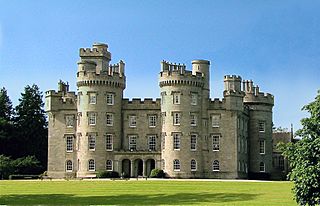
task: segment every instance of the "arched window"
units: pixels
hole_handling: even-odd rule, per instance
[[[88,170],[91,171],[95,171],[95,161],[92,159],[91,158],[88,162]]]
[[[106,163],[106,170],[108,171],[112,171],[113,169],[113,164],[112,160],[107,160]]]
[[[66,171],[68,172],[72,172],[73,168],[73,164],[71,160],[67,160],[66,163]]]
[[[260,172],[265,172],[265,166],[264,162],[260,162],[259,169]]]
[[[173,170],[176,171],[180,171],[180,160],[176,159],[173,161]]]
[[[190,164],[191,168],[191,171],[196,171],[197,169],[197,164],[196,160],[192,159]]]
[[[218,160],[214,160],[212,166],[213,171],[219,171],[220,170],[219,161]]]

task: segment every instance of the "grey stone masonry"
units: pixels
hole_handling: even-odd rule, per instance
[[[49,122],[48,161],[48,175],[54,178],[91,178],[101,171],[116,171],[121,175],[130,177],[149,176],[152,169],[157,168],[164,170],[167,177],[176,178],[228,178],[232,179],[263,178],[269,177],[272,170],[272,110],[274,103],[274,97],[270,94],[266,94],[259,91],[259,87],[254,85],[252,81],[242,81],[241,76],[229,75],[224,76],[224,90],[222,99],[210,99],[210,61],[204,60],[192,60],[192,70],[187,70],[186,65],[162,61],[159,77],[160,98],[155,100],[151,99],[123,99],[123,92],[126,86],[125,63],[121,60],[115,64],[111,64],[111,55],[106,44],[95,43],[92,48],[81,48],[77,74],[77,93],[69,91],[69,84],[60,81],[58,91],[51,90],[46,92],[46,110]]]

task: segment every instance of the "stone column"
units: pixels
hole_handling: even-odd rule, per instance
[[[147,175],[147,169],[146,160],[143,160],[143,177],[146,177]]]
[[[131,160],[131,172],[130,176],[133,177],[134,177],[134,162],[135,161]]]

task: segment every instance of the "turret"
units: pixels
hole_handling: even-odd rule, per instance
[[[244,92],[241,91],[241,78],[240,76],[232,75],[228,75],[224,76],[224,90],[223,94],[225,99],[226,99],[226,107],[227,109],[236,110],[243,110],[243,102]]]

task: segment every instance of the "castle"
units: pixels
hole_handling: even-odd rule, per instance
[[[254,85],[252,81],[242,80],[240,76],[228,75],[224,77],[224,88],[222,100],[210,98],[210,62],[206,60],[193,60],[191,72],[182,64],[173,64],[165,61],[161,61],[161,70],[159,76],[160,98],[155,100],[149,99],[123,99],[123,92],[126,86],[125,64],[122,60],[116,64],[110,64],[111,55],[106,44],[95,43],[92,48],[81,48],[77,74],[77,93],[69,91],[69,85],[60,80],[58,91],[51,90],[46,92],[46,111],[48,115],[49,126],[48,147],[48,175],[54,178],[79,177],[84,178],[95,177],[98,171],[113,171],[133,177],[149,175],[152,169],[156,168],[163,169],[167,177],[178,178],[221,178],[244,179],[254,175],[269,175],[272,169],[272,110],[274,103],[274,97],[270,94],[260,92],[259,87]]]

